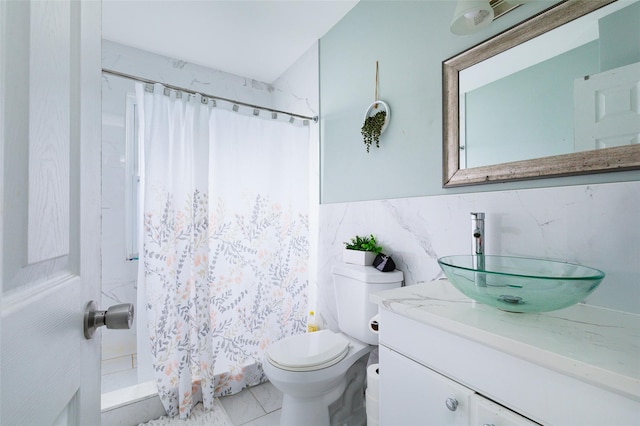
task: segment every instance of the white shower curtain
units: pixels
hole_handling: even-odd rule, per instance
[[[137,87],[137,100],[140,113],[140,136],[143,149],[143,202],[144,224],[140,265],[145,276],[138,289],[145,299],[151,358],[160,396],[169,415],[187,417],[191,410],[194,392],[201,387],[205,409],[212,409],[214,396],[236,393],[244,387],[266,381],[259,365],[269,344],[285,336],[303,332],[305,328],[308,281],[308,127],[252,117],[215,107],[198,95],[181,94],[157,84]]]

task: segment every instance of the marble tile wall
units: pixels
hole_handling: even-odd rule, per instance
[[[212,69],[172,58],[159,55],[103,39],[102,48],[102,64],[103,68],[176,86],[208,94],[239,101],[264,106],[272,106],[274,86],[270,84]]]
[[[318,43],[316,43],[273,83],[274,89],[273,96],[274,108],[312,117],[319,115],[319,60]],[[317,253],[319,233],[318,216],[319,199],[320,195],[319,189],[319,165],[320,127],[318,123],[310,122],[309,127],[310,137],[309,142],[310,146],[309,153],[309,209],[310,249],[309,269],[310,289],[308,298],[311,309],[315,308],[317,297],[315,279],[317,275]]]
[[[618,183],[436,196],[346,203],[326,204],[320,206],[320,236],[318,266],[318,308],[329,328],[337,329],[334,290],[331,275],[332,266],[341,261],[342,244],[356,234],[375,234],[387,254],[392,255],[398,268],[404,272],[406,285],[428,282],[443,276],[436,259],[445,255],[471,253],[471,211],[482,211],[486,213],[486,253],[493,254],[552,258],[582,264],[604,270],[607,276],[600,286],[585,302],[590,304],[640,314],[640,227],[637,222],[640,212],[640,182]]]
[[[102,210],[102,294],[101,307],[105,309],[115,304],[136,302],[137,261],[127,261],[127,251],[125,247],[125,139],[125,118],[126,94],[134,90],[132,82],[121,79],[111,79],[104,77],[102,88]],[[129,330],[102,330],[102,366],[103,374],[109,374],[133,368],[136,351],[136,334],[135,327]]]

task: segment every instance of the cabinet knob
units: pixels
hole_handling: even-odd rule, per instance
[[[457,410],[458,404],[459,404],[457,400],[453,398],[447,398],[445,402],[446,406],[449,410],[453,412]]]

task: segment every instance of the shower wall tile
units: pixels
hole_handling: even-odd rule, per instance
[[[317,71],[319,67],[319,46],[317,42],[275,81],[273,95],[275,109],[313,117],[319,115],[319,76]],[[310,309],[315,309],[316,304],[317,286],[316,282],[317,272],[317,259],[319,224],[318,220],[319,196],[319,164],[320,128],[319,124],[309,121],[309,232],[309,263],[308,267],[310,284],[308,297]]]
[[[125,355],[132,355],[136,353],[136,319],[134,315],[134,324],[130,330],[111,330],[104,328],[101,329],[102,335],[102,359],[105,360]],[[124,303],[133,303],[135,311],[136,293],[136,280],[129,281],[103,281],[101,307],[105,309],[113,305]]]
[[[125,241],[126,234],[125,225],[126,216],[125,205],[125,156],[126,150],[125,129],[126,103],[127,95],[133,94],[134,86],[132,82],[122,79],[110,79],[104,76],[102,87],[102,102],[103,116],[102,139],[102,250],[103,254],[102,269],[102,275],[103,283],[118,281],[135,281],[137,277],[137,262],[126,262],[127,253]],[[135,302],[135,298],[126,302]]]
[[[111,374],[127,370],[131,370],[134,368],[133,355],[126,355],[124,356],[119,356],[119,357],[103,359],[101,363],[101,371],[102,375]]]
[[[137,261],[127,261],[125,220],[126,216],[125,205],[125,121],[126,99],[128,93],[133,93],[134,87],[130,81],[103,78],[102,95],[103,124],[102,129],[102,299],[99,307],[106,309],[110,306],[122,303],[132,303],[136,311],[136,301]],[[103,374],[126,367],[131,368],[132,355],[136,353],[136,333],[134,316],[134,326],[128,330],[114,330],[102,329],[102,346]]]
[[[129,281],[103,281],[102,292],[102,304],[105,306],[116,304],[127,303],[131,300],[136,300],[137,284],[136,280],[131,280]]]
[[[103,362],[101,382],[101,392],[103,396],[114,391],[120,391],[124,388],[134,386],[138,383],[137,370],[130,368],[115,372],[109,372],[105,368],[104,362]],[[105,409],[104,405],[102,408]]]
[[[265,106],[272,106],[273,85],[216,70],[152,53],[103,39],[102,48],[102,66],[107,69],[200,92],[243,102]]]
[[[316,43],[273,83],[273,101],[276,108],[281,110],[309,116],[315,116],[319,114],[319,95],[318,86],[319,82],[318,69],[318,44]]]
[[[118,357],[126,356],[130,356],[136,353],[136,338],[135,327],[129,330],[110,330],[103,327],[102,334],[102,361],[112,360]],[[133,369],[133,366],[128,367]]]
[[[392,255],[398,268],[404,272],[406,285],[428,282],[444,276],[437,263],[437,257],[453,254],[466,254],[471,252],[471,225],[470,212],[481,211],[486,213],[486,254],[544,257],[582,264],[603,270],[608,275],[600,286],[585,302],[589,304],[640,314],[640,227],[636,224],[640,213],[640,182],[620,183],[520,190],[330,204],[320,206],[320,236],[318,286],[319,310],[330,328],[337,329],[334,290],[331,274],[331,267],[341,261],[342,244],[356,234],[375,234],[385,252]]]

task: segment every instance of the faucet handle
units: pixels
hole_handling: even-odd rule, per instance
[[[471,215],[475,217],[475,219],[484,219],[485,217],[485,213],[483,212],[471,212]]]

